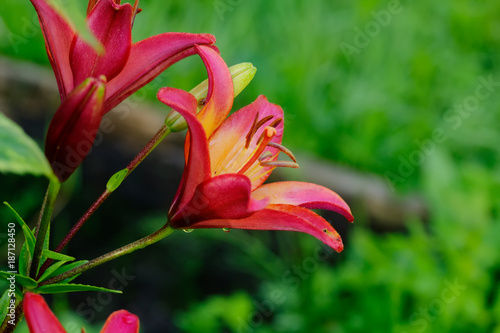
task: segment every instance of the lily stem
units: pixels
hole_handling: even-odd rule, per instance
[[[57,252],[61,252],[69,242],[98,208],[109,196],[115,189],[111,190],[106,189],[77,222],[58,245],[54,251]],[[138,154],[129,164],[126,168],[127,171],[122,181],[155,149],[157,145],[171,133],[170,128],[165,125],[163,125],[152,138]],[[53,261],[53,259],[47,259],[41,268],[38,277],[38,279]]]
[[[56,199],[58,193],[60,188],[60,181],[56,178],[51,178],[49,185],[40,214],[40,217],[36,232],[36,241],[32,261],[28,270],[30,273],[30,277],[36,277],[38,270],[46,237],[50,227],[50,222]]]
[[[17,305],[15,309],[15,319],[13,319],[13,323],[12,324],[12,319],[8,316],[6,316],[0,328],[0,332],[3,333],[10,333],[14,332],[17,326],[20,322],[23,317],[23,301],[20,301]]]
[[[143,248],[155,243],[171,234],[175,229],[171,228],[167,222],[162,228],[153,233],[134,242],[117,249],[92,260],[84,264],[64,273],[42,282],[38,286],[53,284],[82,273],[86,271],[109,261]]]

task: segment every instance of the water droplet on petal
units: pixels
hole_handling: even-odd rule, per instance
[[[184,229],[182,230],[186,233],[191,233],[194,229]]]
[[[229,228],[223,228],[222,230],[225,232],[230,232],[231,229]]]

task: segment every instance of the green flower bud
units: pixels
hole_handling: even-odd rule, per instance
[[[229,67],[229,69],[233,81],[234,93],[234,97],[241,93],[246,86],[251,82],[257,70],[250,62],[245,62]],[[187,128],[187,124],[180,114],[175,111],[171,110],[165,120],[165,124],[169,127],[172,132],[179,132],[184,130]],[[190,92],[198,101],[198,107],[197,112],[200,112],[204,105],[208,92],[208,79],[202,82],[192,89]]]

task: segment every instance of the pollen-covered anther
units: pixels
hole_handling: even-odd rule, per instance
[[[269,125],[267,126],[272,127],[276,128],[283,120],[282,118],[281,118],[279,118],[275,120]]]
[[[247,161],[238,171],[238,173],[243,173],[259,158],[266,148],[268,144],[271,140],[277,133],[276,129],[271,127],[266,127],[257,141],[256,146],[250,157]]]
[[[255,132],[255,126],[257,122],[259,117],[259,114],[258,111],[255,117],[251,127],[250,128],[249,132],[247,133],[245,147],[246,148],[248,149],[250,144],[250,142]]]
[[[266,151],[258,158],[259,162],[264,162],[265,160],[273,157],[273,155],[270,151]]]
[[[246,137],[246,141],[245,148],[248,148],[253,137],[259,128],[263,126],[265,123],[273,118],[273,115],[269,115],[259,120],[259,114],[257,111],[256,117],[255,117],[252,125]],[[257,142],[257,146],[260,142],[260,138],[259,137],[259,142]],[[272,126],[267,126],[270,127],[274,127]]]
[[[291,151],[287,148],[280,144],[273,142],[268,143],[268,146],[275,148],[287,155],[293,162],[297,163],[297,161],[295,157]]]
[[[299,168],[299,166],[297,163],[290,161],[263,161],[265,162],[260,162],[260,165],[266,167],[282,167],[295,168]]]

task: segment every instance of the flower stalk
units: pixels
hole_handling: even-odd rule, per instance
[[[155,232],[132,243],[126,245],[117,249],[92,260],[78,267],[40,283],[40,286],[56,283],[71,277],[82,273],[109,261],[144,248],[159,241],[172,233],[175,229],[170,227],[168,222],[164,226]]]
[[[60,188],[60,182],[56,178],[52,178],[50,181],[45,200],[41,210],[39,223],[37,227],[35,247],[32,260],[28,270],[31,277],[36,277],[38,270],[42,254],[44,244],[50,225],[50,221],[54,207],[57,196]]]
[[[121,183],[159,144],[162,141],[171,133],[170,129],[164,124],[146,145],[129,164],[126,168],[116,173],[111,177],[106,189],[77,222],[59,244],[54,251],[57,252],[61,252],[69,242],[81,228],[84,224],[110,195],[115,189],[119,187]],[[53,261],[52,259],[48,259],[43,265],[40,270],[39,277],[48,268]]]

